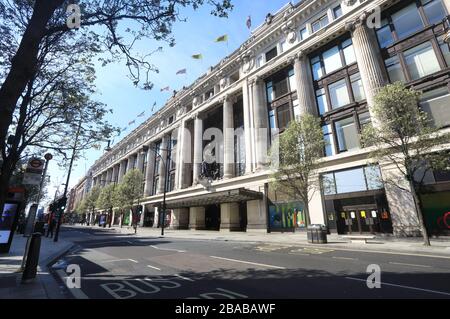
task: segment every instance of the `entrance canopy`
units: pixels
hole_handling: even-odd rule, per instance
[[[252,191],[242,188],[233,190],[217,192],[201,195],[191,196],[184,198],[171,200],[167,200],[166,203],[167,209],[172,209],[192,207],[196,207],[212,205],[217,204],[237,202],[248,201],[262,199],[263,195],[261,192]],[[162,207],[162,202],[159,202],[155,204],[154,203],[154,207]]]

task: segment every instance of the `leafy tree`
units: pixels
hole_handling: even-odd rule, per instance
[[[99,186],[96,186],[91,189],[91,190],[87,195],[85,199],[85,208],[88,212],[95,213],[96,208],[98,208],[97,203],[97,201],[100,195],[101,189]]]
[[[142,198],[143,194],[143,186],[144,177],[142,173],[138,170],[135,169],[128,172],[123,178],[122,182],[118,185],[117,192],[115,199],[115,203],[121,210],[123,215],[125,209],[131,209],[133,214],[137,213],[133,210],[135,204],[137,204],[138,200]]]
[[[139,40],[150,39],[167,42],[171,46],[175,45],[175,40],[171,35],[174,22],[184,20],[180,15],[179,8],[190,7],[196,9],[205,4],[212,6],[212,14],[225,18],[232,7],[230,0],[120,0],[116,1],[102,0],[83,0],[77,1],[81,9],[80,28],[70,28],[67,10],[72,1],[64,0],[35,0],[33,1],[0,1],[0,46],[3,50],[1,55],[0,74],[3,83],[0,89],[0,141],[6,141],[8,129],[12,122],[14,112],[22,94],[39,69],[39,57],[46,44],[56,41],[63,41],[67,44],[72,44],[74,49],[81,44],[97,54],[104,64],[123,59],[130,72],[130,77],[135,84],[150,90],[153,85],[149,79],[149,72],[158,72],[158,68],[149,61],[150,54],[135,54],[134,47]]]
[[[81,123],[79,138],[75,152],[77,158],[83,150],[88,149],[100,141],[109,138],[114,129],[104,120],[105,115],[109,112],[103,104],[91,100],[89,96],[94,92],[95,70],[89,61],[93,53],[85,46],[78,44],[75,48],[60,39],[55,40],[44,43],[38,57],[38,65],[37,70],[26,86],[26,90],[21,96],[19,105],[13,115],[13,121],[9,128],[10,137],[8,145],[0,142],[2,162],[0,176],[0,195],[4,194],[4,190],[7,186],[13,170],[25,151],[34,151],[38,154],[51,149],[55,155],[61,155],[66,160],[68,150],[73,151],[72,141]]]
[[[421,93],[412,89],[408,89],[400,82],[383,87],[375,98],[375,104],[372,109],[376,124],[366,127],[363,132],[363,145],[374,147],[371,156],[381,162],[393,163],[400,174],[396,177],[385,178],[385,182],[412,194],[416,209],[417,216],[424,240],[424,244],[429,246],[430,242],[423,215],[421,200],[419,195],[426,173],[431,170],[439,170],[448,168],[449,158],[447,153],[439,152],[440,146],[450,142],[450,134],[441,132],[430,120],[428,114],[419,108],[418,104]],[[405,179],[408,185],[404,185]]]
[[[308,224],[310,224],[309,204],[313,194],[320,186],[318,182],[313,182],[312,178],[319,165],[319,160],[323,157],[326,144],[320,124],[320,120],[312,115],[306,114],[301,117],[299,121],[292,121],[284,132],[280,134],[278,143],[273,146],[271,151],[272,161],[271,165],[274,172],[271,176],[271,186],[277,191],[293,198],[299,198],[305,206],[305,214]],[[279,154],[277,158],[276,154]]]
[[[85,214],[87,209],[87,204],[85,199],[79,201],[74,209],[77,214]]]
[[[97,206],[98,209],[107,210],[110,216],[111,219],[112,217],[112,211],[114,207],[115,202],[116,190],[116,185],[114,184],[110,184],[102,188],[102,189],[98,198],[96,202]]]
[[[139,54],[133,49],[140,40],[152,39],[166,42],[171,46],[176,45],[172,34],[172,27],[175,22],[185,20],[180,14],[180,8],[189,7],[196,9],[206,4],[212,7],[212,14],[225,18],[232,7],[230,0],[82,0],[76,1],[81,9],[81,28],[71,28],[72,16],[68,17],[67,9],[74,1],[64,0],[0,1],[0,144],[2,167],[0,186],[0,211],[4,202],[4,194],[9,182],[11,172],[22,152],[20,145],[25,129],[23,123],[27,119],[32,122],[39,117],[28,112],[31,101],[38,92],[47,108],[56,107],[58,112],[64,113],[64,107],[54,101],[40,90],[54,87],[60,94],[64,91],[61,84],[70,82],[71,76],[64,77],[64,68],[57,68],[62,74],[55,72],[54,65],[58,63],[82,67],[82,63],[89,65],[95,56],[104,64],[123,60],[129,70],[129,76],[135,85],[150,90],[153,86],[149,77],[150,72],[158,72],[158,68],[149,60],[153,53],[161,51],[161,47],[146,54]],[[52,127],[58,132],[56,124],[46,118],[53,112],[45,110],[40,118],[44,124],[38,127]],[[31,136],[42,133],[36,125],[32,125]],[[54,135],[48,133],[41,136],[39,145]],[[7,138],[10,134],[15,136],[9,149]],[[48,79],[56,79],[53,84],[43,85]],[[90,96],[81,90],[81,96]],[[48,146],[56,144],[48,142]],[[27,142],[21,145],[26,147]],[[18,119],[13,118],[19,114]]]

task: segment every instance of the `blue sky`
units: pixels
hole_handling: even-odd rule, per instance
[[[222,19],[210,15],[211,8],[206,6],[196,11],[189,9],[181,10],[181,15],[187,18],[187,22],[178,22],[174,25],[173,32],[176,42],[176,46],[171,48],[164,44],[153,40],[144,40],[137,44],[138,52],[142,54],[150,52],[161,46],[163,51],[152,56],[151,62],[159,68],[159,74],[151,74],[151,81],[156,85],[152,91],[143,91],[135,87],[127,77],[127,68],[123,63],[119,63],[97,68],[97,83],[98,92],[95,98],[107,105],[114,112],[109,117],[110,123],[121,128],[127,127],[130,121],[137,120],[119,137],[115,138],[114,143],[118,142],[150,116],[152,106],[156,101],[157,105],[155,111],[162,107],[167,99],[171,96],[173,90],[180,90],[184,85],[188,86],[207,70],[211,66],[215,65],[223,58],[239,47],[251,34],[246,25],[247,18],[250,14],[252,21],[252,30],[262,24],[268,12],[274,13],[291,1],[287,0],[231,0],[235,7],[228,19]],[[70,186],[75,185],[85,174],[91,165],[101,156],[103,151],[89,150],[84,154],[85,158],[77,161],[71,177]],[[66,181],[66,172],[58,168],[53,162],[48,169],[51,176],[51,187],[47,190],[52,198],[58,186]],[[215,38],[228,33],[229,38],[228,43],[214,43]],[[193,60],[191,56],[198,53],[203,54],[203,60]],[[187,68],[187,75],[176,75],[177,70]],[[169,86],[171,92],[160,92],[160,89]],[[136,119],[137,115],[145,111],[145,117]],[[63,192],[63,185],[58,189]]]

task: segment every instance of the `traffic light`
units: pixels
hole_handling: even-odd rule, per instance
[[[66,207],[67,199],[66,197],[61,197],[61,198],[51,204],[50,205],[50,210],[58,215],[62,215],[64,212]]]

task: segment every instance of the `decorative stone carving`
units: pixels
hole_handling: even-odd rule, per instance
[[[357,1],[358,0],[343,0],[343,4],[345,4],[345,6],[350,7],[348,6],[353,6]]]
[[[225,89],[228,85],[228,79],[226,78],[222,78],[220,81],[220,87],[221,89]]]

